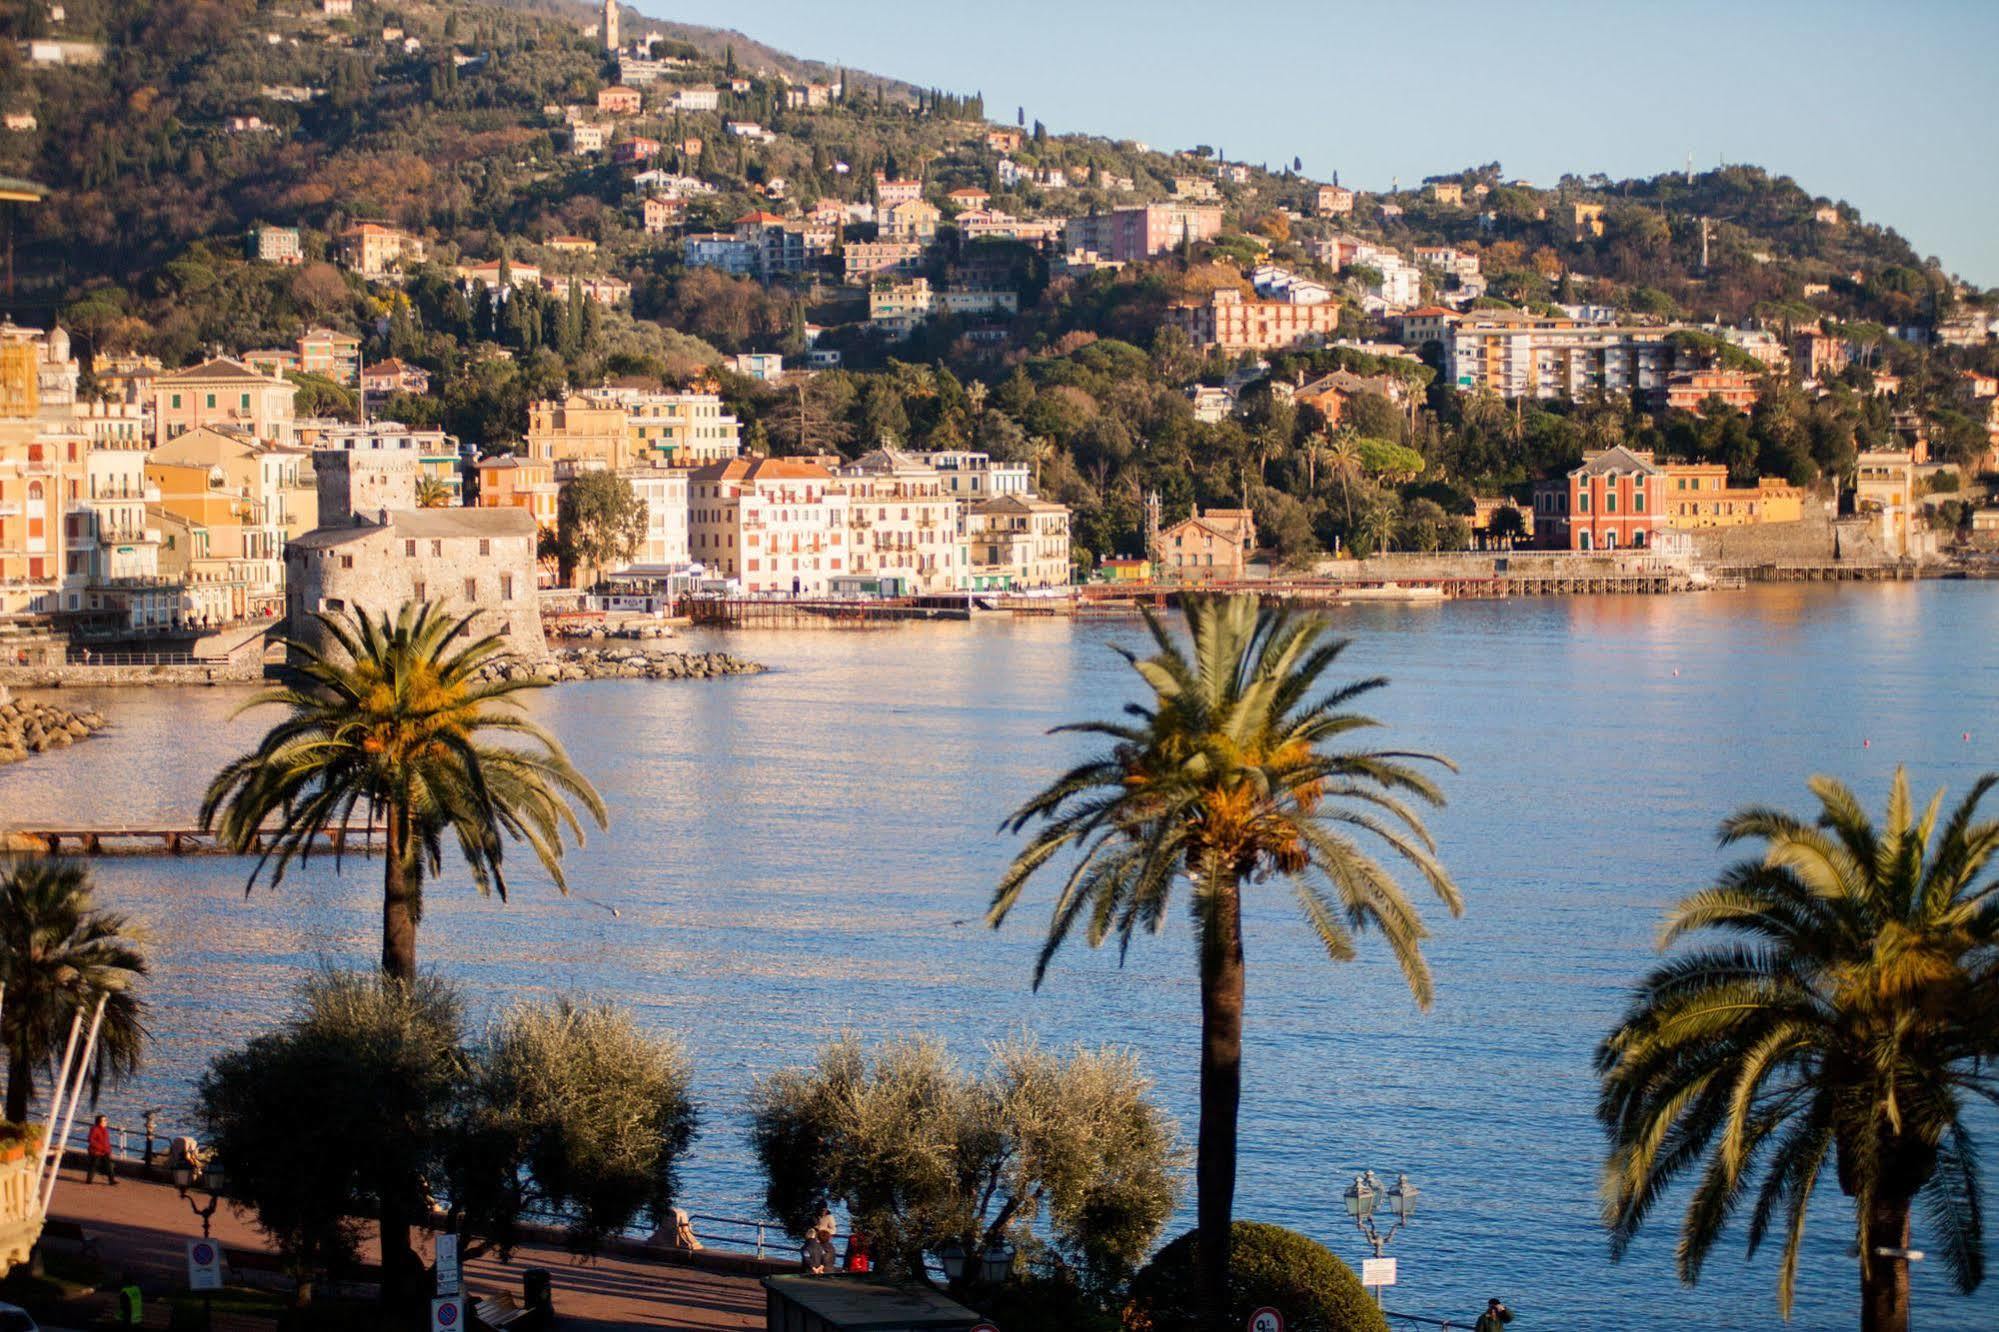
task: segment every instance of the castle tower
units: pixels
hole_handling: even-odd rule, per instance
[[[607,52],[615,52],[619,47],[619,21],[617,0],[604,0],[601,21],[603,49]]]

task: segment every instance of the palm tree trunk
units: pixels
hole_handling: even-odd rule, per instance
[[[409,817],[405,809],[393,806],[388,810],[385,851],[382,948],[381,959],[382,971],[389,977],[409,984],[416,979],[416,887],[411,869]]]
[[[31,1066],[23,1049],[11,1049],[8,1054],[8,1077],[5,1104],[6,1120],[19,1125],[26,1122],[33,1089],[33,1079]]]
[[[1907,1250],[1910,1237],[1910,1204],[1908,1199],[1875,1198],[1870,1205],[1864,1237],[1869,1252],[1863,1256],[1861,1332],[1908,1332],[1910,1313],[1909,1265],[1907,1258],[1883,1256],[1881,1250]]]
[[[1229,1313],[1230,1240],[1237,1161],[1237,1126],[1241,1081],[1241,1043],[1245,980],[1237,879],[1231,874],[1219,872],[1212,877],[1201,940],[1202,1046],[1197,1164],[1198,1219],[1201,1285],[1207,1327],[1222,1327]]]

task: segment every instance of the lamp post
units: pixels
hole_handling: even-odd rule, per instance
[[[1346,1211],[1378,1260],[1384,1256],[1387,1245],[1413,1218],[1420,1192],[1405,1173],[1398,1174],[1394,1184],[1384,1187],[1373,1171],[1367,1170],[1356,1176],[1344,1195]],[[1385,1233],[1377,1226],[1375,1216],[1384,1209],[1393,1222]],[[1377,1304],[1381,1302],[1381,1287],[1375,1286]]]
[[[173,1182],[179,1193],[202,1223],[202,1235],[204,1239],[210,1238],[211,1221],[221,1202],[224,1185],[224,1173],[221,1167],[211,1162],[201,1170],[198,1181],[194,1167],[186,1162],[178,1162],[171,1169]],[[209,1195],[205,1206],[197,1206],[189,1192],[196,1187]]]

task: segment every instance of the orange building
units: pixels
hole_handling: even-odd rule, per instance
[[[1666,474],[1647,453],[1620,446],[1591,455],[1564,478],[1535,485],[1533,529],[1542,548],[1593,551],[1649,548],[1664,525]]]
[[[559,489],[552,462],[518,455],[508,455],[481,460],[478,464],[478,494],[476,508],[519,508],[530,512],[541,530],[551,532],[557,528]]]
[[[1682,530],[1801,521],[1807,493],[1777,478],[1761,478],[1754,487],[1734,487],[1729,484],[1727,467],[1721,464],[1669,464],[1665,469],[1664,505],[1667,526]]]
[[[1756,404],[1763,380],[1760,374],[1737,369],[1704,369],[1670,373],[1661,392],[1663,403],[1667,409],[1701,412],[1710,400],[1718,399],[1734,411],[1748,411]]]

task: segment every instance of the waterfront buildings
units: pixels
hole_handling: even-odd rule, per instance
[[[1197,509],[1191,516],[1161,530],[1158,540],[1157,569],[1161,577],[1180,582],[1237,582],[1246,578],[1257,539],[1253,514],[1247,509],[1211,509],[1204,512]]]
[[[970,563],[968,584],[972,589],[1023,591],[1066,587],[1072,580],[1070,513],[1065,506],[1024,494],[1004,494],[968,505],[964,516]]]
[[[690,471],[654,464],[623,469],[620,474],[631,486],[636,497],[646,505],[647,527],[641,543],[623,572],[658,575],[684,572],[691,564],[689,514]]]
[[[504,454],[480,460],[476,469],[478,481],[476,508],[516,508],[528,512],[534,519],[539,530],[553,534],[557,527],[560,490],[553,463],[544,459],[516,454]]]
[[[1666,474],[1648,454],[1621,446],[1595,453],[1563,478],[1537,484],[1534,493],[1534,529],[1538,543],[1545,548],[1590,551],[1649,548],[1665,524],[1667,497]]]
[[[849,572],[849,497],[831,473],[814,461],[756,457],[735,459],[696,469],[689,478],[689,554],[715,577],[735,580],[746,593],[826,596],[833,590],[833,579]]]
[[[1808,493],[1777,478],[1762,478],[1753,486],[1731,486],[1726,465],[1673,463],[1664,467],[1665,525],[1681,531],[1800,521],[1804,515]]]
[[[885,595],[931,594],[964,587],[969,559],[959,521],[959,502],[946,487],[940,471],[920,457],[885,445],[840,468],[836,476],[849,495],[848,564],[842,584],[872,583],[868,590]]]
[[[464,456],[458,439],[437,428],[418,429],[389,419],[358,424],[334,421],[298,422],[299,444],[313,451],[315,461],[325,453],[385,452],[415,458],[421,475],[436,481],[445,488],[451,505],[462,505]]]

